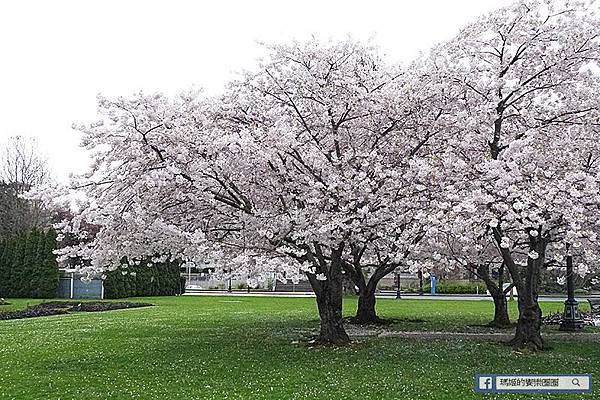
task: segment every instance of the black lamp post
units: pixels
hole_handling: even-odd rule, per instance
[[[401,279],[400,275],[400,271],[397,271],[396,274],[396,299],[401,299],[401,283],[400,279]]]
[[[573,270],[573,264],[572,255],[569,254],[570,245],[567,245],[567,252],[568,254],[566,259],[567,273],[567,299],[565,302],[565,306],[563,320],[559,328],[562,331],[580,331],[583,327],[583,319],[578,309],[578,303],[575,298],[574,293]]]
[[[230,294],[232,291],[232,284],[231,271],[231,267],[229,270],[228,284],[228,288],[227,290]]]

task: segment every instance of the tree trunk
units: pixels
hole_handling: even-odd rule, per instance
[[[533,302],[526,299],[521,300],[521,293],[519,293],[519,317],[515,336],[510,343],[515,349],[527,349],[533,351],[543,350],[544,346],[544,342],[541,336],[541,319],[542,313],[537,301]]]
[[[489,324],[489,326],[501,328],[505,328],[511,326],[510,317],[509,319],[508,311],[507,302],[505,293],[501,290],[495,292],[489,291],[492,297],[494,302],[494,318]]]
[[[345,330],[343,325],[342,314],[342,307],[341,284],[338,296],[335,291],[327,290],[323,291],[320,295],[317,295],[317,302],[320,319],[320,330],[319,335],[316,339],[318,343],[326,345],[344,345],[350,343],[350,339]]]
[[[376,299],[375,295],[377,286],[379,282],[388,272],[391,267],[381,267],[377,268],[367,281],[359,265],[345,264],[344,266],[347,273],[358,289],[358,305],[356,314],[352,321],[359,324],[378,324],[384,321],[377,316],[376,309]]]
[[[514,284],[517,290],[518,298],[519,316],[515,336],[509,343],[517,350],[523,350],[536,351],[544,349],[544,342],[541,335],[541,321],[542,313],[538,301],[538,288],[541,269],[544,264],[545,254],[546,247],[549,241],[548,237],[542,237],[542,227],[537,228],[537,234],[533,237],[529,231],[529,251],[535,251],[539,256],[535,259],[528,257],[527,264],[524,275],[513,259],[509,249],[500,246],[502,234],[500,226],[493,229],[493,234],[504,261],[509,270]]]
[[[503,289],[504,277],[504,264],[503,262],[498,271],[498,284],[493,280],[491,276],[487,265],[479,265],[475,268],[470,268],[471,271],[475,272],[477,276],[483,280],[494,302],[494,318],[488,325],[492,327],[504,328],[510,326],[510,322],[506,298],[506,295]]]
[[[317,280],[314,274],[307,274],[310,283],[316,295],[317,303],[320,319],[320,330],[315,342],[325,345],[344,345],[350,343],[350,339],[345,330],[343,324],[342,304],[343,296],[343,280],[341,260],[341,254],[344,246],[340,246],[337,250],[332,250],[331,257],[331,261],[327,269],[323,270],[327,280]],[[319,250],[319,257],[321,265],[326,264]]]
[[[530,251],[535,251],[538,255],[537,259],[528,258],[524,283],[521,287],[517,286],[518,294],[519,317],[515,336],[511,342],[514,349],[536,351],[544,349],[544,342],[541,336],[541,326],[542,312],[538,302],[538,289],[541,270],[544,263],[547,239],[541,237],[541,228],[539,228],[537,237],[530,236]]]
[[[378,323],[382,320],[377,316],[375,308],[376,301],[375,292],[375,285],[371,285],[371,281],[369,284],[359,291],[358,307],[354,321],[359,324],[363,324]]]

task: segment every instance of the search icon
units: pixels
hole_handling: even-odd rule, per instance
[[[574,378],[572,379],[572,383],[575,387],[576,386],[580,387],[580,383],[578,378]]]

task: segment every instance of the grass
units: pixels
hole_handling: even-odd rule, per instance
[[[24,320],[0,321],[0,399],[7,399],[297,399],[528,399],[593,399],[597,395],[549,394],[518,394],[486,395],[473,392],[474,375],[480,373],[590,373],[600,376],[600,345],[588,342],[552,342],[553,349],[539,354],[517,354],[501,344],[481,340],[455,339],[441,340],[362,337],[346,348],[310,348],[296,342],[302,335],[318,326],[314,298],[182,297],[137,299],[154,303],[157,307],[94,313],[81,313]],[[404,330],[443,330],[454,331],[476,329],[491,318],[492,303],[485,301],[395,300],[378,300],[379,311],[382,316],[399,319],[393,328]],[[10,306],[0,306],[0,310],[21,308],[37,301],[10,299]],[[544,312],[562,310],[562,303],[543,303]],[[357,302],[353,298],[345,300],[345,313],[351,315]],[[514,304],[510,312],[515,316]]]

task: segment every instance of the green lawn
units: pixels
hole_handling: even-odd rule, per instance
[[[139,298],[154,303],[157,307],[94,313],[82,313],[22,320],[0,321],[0,399],[243,399],[252,398],[275,399],[509,399],[598,398],[595,394],[583,395],[516,394],[486,395],[473,393],[473,375],[481,373],[592,373],[600,377],[600,347],[597,343],[552,342],[553,350],[533,355],[517,354],[501,344],[481,340],[459,339],[438,340],[362,337],[346,348],[310,348],[296,341],[318,326],[313,298],[199,297]],[[400,320],[391,328],[401,330],[476,330],[491,318],[492,303],[485,301],[393,300],[378,300],[380,315]],[[16,309],[37,301],[12,299],[10,306],[0,306],[0,310]],[[562,303],[543,303],[544,312],[562,310]],[[356,303],[354,298],[345,299],[346,314],[352,313]]]

